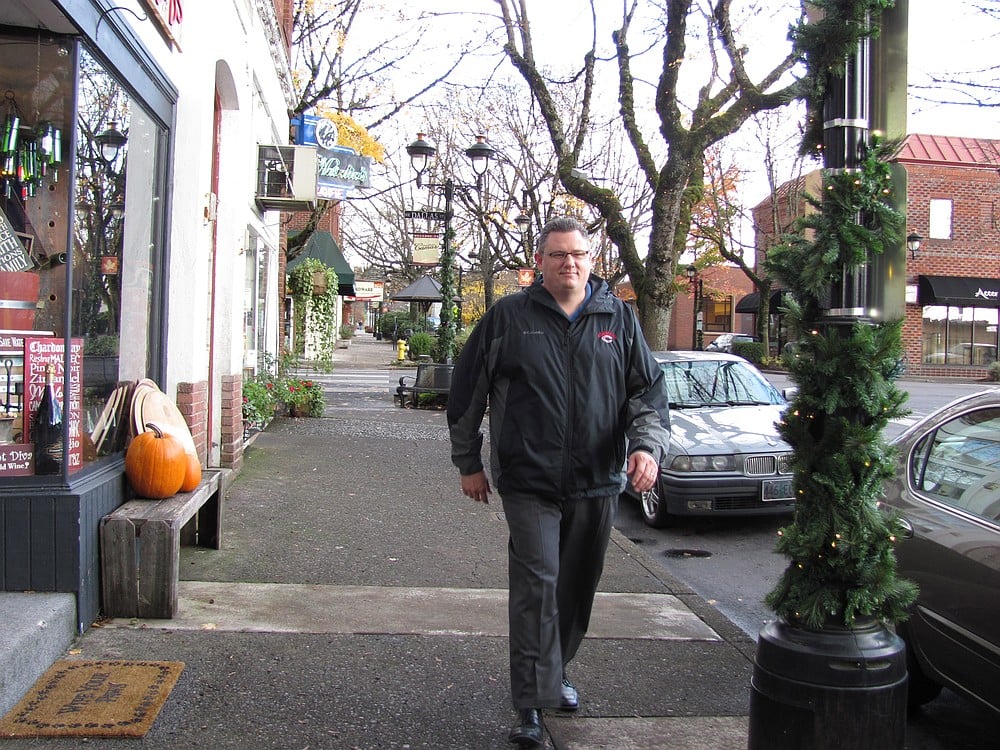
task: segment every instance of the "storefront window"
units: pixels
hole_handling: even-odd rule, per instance
[[[733,299],[730,295],[721,299],[705,298],[704,322],[705,330],[711,332],[727,332],[732,330],[732,309]]]
[[[35,473],[31,459],[22,467],[10,456],[33,455],[32,421],[51,368],[56,396],[63,409],[63,433],[68,435],[59,471],[76,472],[88,463],[122,450],[131,420],[127,384],[155,374],[155,355],[160,345],[153,332],[158,331],[157,262],[162,232],[162,153],[165,133],[113,76],[72,37],[16,32],[0,36],[0,78],[7,87],[0,105],[0,401],[0,477]]]
[[[996,360],[998,340],[998,310],[994,308],[945,306],[924,306],[923,311],[923,363],[928,364],[966,365],[985,366]]]
[[[81,52],[78,109],[73,273],[74,299],[73,334],[83,340],[84,428],[94,436],[95,457],[122,449],[121,430],[108,430],[107,422],[118,405],[119,383],[145,379],[153,370],[152,354],[157,348],[151,338],[153,329],[155,261],[161,202],[159,174],[163,132],[141,105],[87,52]]]

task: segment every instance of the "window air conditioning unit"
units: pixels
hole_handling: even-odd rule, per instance
[[[278,145],[258,145],[256,201],[261,209],[289,210],[311,210],[317,206],[317,149],[312,146]]]

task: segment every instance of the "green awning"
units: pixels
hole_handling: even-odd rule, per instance
[[[308,258],[316,259],[336,272],[338,279],[338,294],[342,296],[355,296],[355,274],[344,257],[341,250],[333,236],[330,232],[322,231],[315,231],[308,240],[302,252],[294,259],[287,263],[286,272],[290,271],[303,262]],[[288,232],[289,240],[300,232]]]

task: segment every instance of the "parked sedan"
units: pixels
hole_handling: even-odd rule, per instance
[[[906,530],[896,552],[900,574],[918,584],[921,592],[908,620],[897,628],[907,645],[910,704],[919,705],[934,699],[944,685],[1000,713],[1000,390],[996,389],[958,399],[905,431],[893,441],[898,451],[898,476],[886,485],[886,502],[899,513]]]
[[[755,336],[749,334],[735,333],[723,333],[709,343],[705,348],[706,351],[714,351],[732,353],[734,344],[739,343],[749,343],[757,340]]]
[[[678,516],[758,515],[791,512],[794,508],[789,446],[781,439],[776,426],[786,405],[784,397],[747,361],[733,354],[707,352],[657,352],[653,354],[663,369],[670,402],[671,442],[660,470],[660,478],[654,489],[640,496],[629,486],[626,492],[640,500],[643,517],[650,526],[665,527]]]

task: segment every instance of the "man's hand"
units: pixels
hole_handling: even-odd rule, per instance
[[[643,451],[637,451],[628,456],[627,469],[627,475],[634,489],[640,493],[648,491],[653,488],[658,478],[659,466],[651,455]]]
[[[462,493],[478,502],[489,503],[489,496],[492,492],[484,470],[473,474],[460,476]]]

